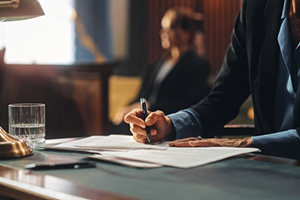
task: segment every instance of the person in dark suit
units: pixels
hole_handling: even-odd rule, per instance
[[[300,89],[298,85],[300,78],[300,48],[299,44],[300,36],[300,0],[244,0],[236,21],[232,35],[231,43],[228,48],[223,65],[210,94],[202,101],[188,109],[166,116],[160,111],[152,112],[145,121],[141,119],[141,111],[136,109],[125,116],[125,121],[130,124],[133,135],[136,141],[146,143],[145,125],[151,126],[151,133],[153,141],[165,139],[179,139],[169,143],[170,146],[219,146],[256,147],[260,149],[263,154],[296,159],[300,159]],[[210,130],[222,127],[237,115],[240,107],[251,93],[254,108],[256,136],[239,139],[217,139],[211,138],[199,140],[196,136],[205,137]]]
[[[169,9],[162,18],[161,23],[162,28],[160,32],[162,47],[166,50],[166,54],[156,61],[148,65],[141,74],[142,84],[139,92],[135,99],[117,113],[113,121],[116,125],[123,121],[124,116],[130,111],[135,108],[140,108],[141,106],[139,99],[143,97],[147,99],[147,103],[149,110],[154,111],[159,109],[168,114],[187,108],[204,98],[209,92],[211,88],[208,82],[210,71],[210,66],[208,61],[203,56],[199,56],[196,52],[194,41],[197,29],[201,16],[199,18],[199,13],[195,14],[191,9],[183,7]],[[193,17],[197,15],[197,19]]]

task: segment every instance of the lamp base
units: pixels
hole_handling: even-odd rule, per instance
[[[14,138],[7,133],[1,126],[0,128],[0,159],[5,158],[12,158],[28,156],[33,154],[33,151],[26,141],[21,140]]]

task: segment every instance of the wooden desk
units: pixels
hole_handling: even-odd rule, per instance
[[[299,189],[300,181],[300,161],[259,155],[241,156],[232,158],[202,166],[190,169],[180,169],[168,167],[149,169],[142,169],[126,167],[114,164],[97,161],[97,168],[62,170],[50,170],[30,172],[22,169],[26,164],[37,163],[56,162],[77,161],[86,158],[89,154],[55,151],[35,151],[35,155],[18,159],[0,160],[0,177],[48,189],[55,191],[89,199],[203,199],[220,199],[225,200],[256,199],[271,200],[282,199],[300,199],[300,193]],[[0,194],[6,196],[21,199],[43,199],[43,197],[38,195],[19,190],[0,184]]]

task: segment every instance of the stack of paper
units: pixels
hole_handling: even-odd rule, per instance
[[[96,153],[96,155],[90,156],[90,158],[107,161],[134,167],[143,167],[143,168],[167,166],[182,168],[190,168],[218,161],[233,156],[260,151],[256,148],[245,148],[223,147],[168,147],[168,143],[166,142],[158,144],[147,144],[137,143],[132,136],[122,135],[112,135],[108,136],[93,136],[86,138],[57,145],[50,147],[53,149],[60,149],[82,151],[86,151]]]

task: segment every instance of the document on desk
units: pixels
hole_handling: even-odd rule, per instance
[[[100,154],[96,154],[92,156],[89,156],[89,158],[109,162],[118,164],[131,167],[144,168],[152,168],[163,167],[163,165],[155,163],[143,161],[129,159],[117,157],[115,156],[120,152],[101,152]]]
[[[168,166],[182,168],[190,168],[218,161],[233,156],[260,151],[256,148],[244,148],[222,147],[169,147],[167,142],[156,144],[146,144],[138,143],[129,135],[111,135],[107,136],[93,136],[73,141],[63,143],[46,148],[52,149],[69,150],[90,152],[97,154],[89,157],[91,158],[116,163],[128,166],[147,168],[152,167]]]
[[[149,149],[156,149],[161,150],[169,148],[167,143],[160,143],[155,145],[151,144],[145,144],[139,143],[134,140],[133,136],[129,135],[110,135],[105,138],[97,139],[97,136],[92,136],[86,139],[83,143],[75,145],[76,147],[81,148],[93,150],[128,150]]]
[[[139,150],[117,153],[110,158],[111,162],[115,161],[117,162],[125,159],[129,161],[136,161],[157,164],[164,166],[168,166],[180,168],[190,168],[199,166],[214,162],[234,156],[245,154],[253,152],[257,152],[260,150],[256,148],[251,148],[217,147],[171,147],[166,150],[162,151],[158,150]],[[94,158],[98,158],[95,155]],[[99,156],[98,159],[102,159]]]
[[[73,141],[67,142],[52,146],[46,146],[46,148],[51,149],[69,150],[80,151],[94,152],[97,151],[123,151],[143,149],[153,149],[164,150],[168,148],[168,143],[161,143],[153,145],[154,144],[147,144],[137,143],[131,135],[110,135],[108,136],[92,136],[85,138]]]
[[[123,165],[128,166],[143,168],[149,168],[162,167],[162,165],[155,163],[150,163],[148,162],[121,158],[115,159],[115,155],[121,152],[125,152],[140,149],[150,149],[165,150],[169,147],[167,142],[153,145],[151,144],[144,144],[138,143],[134,140],[132,136],[128,135],[111,135],[109,136],[92,136],[85,138],[77,140],[54,145],[49,145],[44,148],[49,149],[74,151],[94,153],[95,155],[89,157],[92,158],[108,162],[111,162]]]
[[[82,139],[75,140],[64,142],[57,144],[47,144],[47,140],[46,142],[45,149],[56,150],[60,150],[75,151],[84,152],[97,153],[97,151],[95,151],[88,149],[80,148],[75,145],[78,145],[85,144],[91,140],[92,139],[102,140],[103,139],[107,137],[108,136],[93,136],[89,137]],[[94,138],[91,138],[92,137]]]

